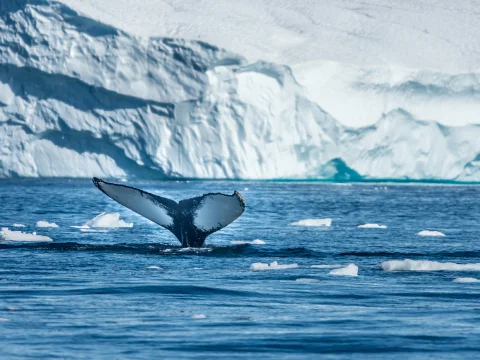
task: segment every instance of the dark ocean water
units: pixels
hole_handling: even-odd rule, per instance
[[[50,236],[54,243],[0,242],[0,359],[56,358],[161,359],[197,358],[202,359],[250,358],[275,359],[356,358],[480,358],[480,283],[452,283],[458,277],[480,277],[480,271],[382,271],[379,265],[385,261],[411,259],[466,264],[480,264],[480,186],[429,186],[388,184],[344,185],[308,183],[232,182],[135,182],[131,185],[177,200],[216,191],[230,193],[235,189],[243,194],[247,207],[245,213],[233,224],[208,238],[206,248],[182,250],[172,234],[109,199],[87,181],[2,181],[0,185],[1,202],[0,227],[11,227],[16,222],[27,226],[20,230]],[[114,229],[104,233],[86,233],[74,228],[104,211],[121,213],[123,220],[134,223],[133,228]],[[328,275],[331,269],[311,268],[311,265],[351,264],[359,266],[358,277]],[[298,268],[255,272],[250,270],[252,262],[298,264]],[[312,227],[290,226],[292,222],[309,218],[332,218],[332,227]],[[442,231],[446,237],[420,237],[415,234],[425,229]],[[231,245],[232,241],[250,240],[265,240],[265,245]],[[38,220],[54,221],[60,228],[34,228]],[[360,222],[387,225],[388,229],[359,229]],[[306,278],[316,282],[295,281]]]

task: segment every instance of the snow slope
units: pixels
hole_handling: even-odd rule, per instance
[[[0,177],[54,177],[58,176],[85,177],[89,176],[160,178],[164,177],[269,179],[274,178],[316,178],[340,180],[392,178],[405,179],[437,179],[480,182],[480,127],[473,125],[453,128],[419,120],[405,109],[395,109],[386,113],[371,126],[360,128],[346,127],[312,100],[308,90],[299,84],[290,67],[264,61],[250,62],[245,57],[202,42],[167,38],[151,38],[134,36],[79,14],[61,3],[47,0],[4,0],[0,5]],[[476,84],[473,80],[470,87],[462,83],[464,95],[477,96]]]

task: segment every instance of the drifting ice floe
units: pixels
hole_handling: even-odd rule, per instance
[[[327,269],[331,269],[340,268],[343,266],[338,264],[334,264],[332,265],[311,265],[311,268]]]
[[[332,218],[326,218],[324,219],[306,219],[291,223],[288,225],[299,226],[305,226],[318,227],[323,226],[330,227],[332,222]]]
[[[358,266],[357,266],[354,264],[349,264],[348,266],[330,271],[329,275],[346,276],[358,276]]]
[[[307,278],[299,278],[295,280],[296,282],[307,283],[316,283],[321,282],[317,279]]]
[[[479,283],[480,281],[480,279],[473,278],[467,277],[463,278],[457,278],[453,280],[453,282],[460,283]]]
[[[36,227],[47,228],[56,228],[60,227],[58,225],[54,223],[50,223],[47,221],[46,221],[40,220],[42,221],[37,221],[36,226]]]
[[[12,225],[14,226],[12,227],[25,227],[25,225],[16,223]]]
[[[440,237],[445,237],[445,234],[442,234],[444,233],[437,231],[423,230],[416,234],[416,235],[420,236],[424,236],[435,237],[435,236]]]
[[[257,245],[261,245],[266,244],[266,242],[262,240],[258,239],[251,241],[231,241],[231,244],[234,245],[252,244]]]
[[[100,228],[129,228],[133,227],[133,223],[128,223],[120,219],[120,213],[105,213],[105,212],[98,215],[81,226],[71,226],[74,228],[79,228],[83,231],[85,231],[81,229]]]
[[[364,224],[358,225],[358,228],[369,228],[382,229],[386,229],[387,227],[386,225],[382,225],[373,223],[368,223]]]
[[[31,242],[50,242],[54,241],[50,238],[51,237],[38,235],[34,231],[32,234],[26,233],[19,231],[12,231],[7,228],[2,228],[0,232],[0,240],[7,241]]]
[[[480,271],[480,263],[466,264],[460,264],[448,262],[444,263],[434,261],[422,260],[411,260],[407,259],[402,261],[396,260],[383,262],[380,266],[381,266],[382,270],[389,272],[398,271]]]
[[[206,317],[206,315],[204,314],[196,314],[192,316],[192,319],[205,319]]]
[[[273,262],[269,264],[263,263],[252,263],[250,267],[250,270],[254,271],[273,270],[278,270],[287,269],[298,268],[298,264],[289,264],[279,265],[277,261],[273,261]]]

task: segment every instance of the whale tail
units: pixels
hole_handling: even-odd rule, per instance
[[[241,215],[245,209],[245,203],[241,195],[236,190],[231,196],[219,193],[211,193],[177,202],[136,188],[118,184],[110,183],[94,177],[93,182],[98,189],[117,202],[172,232],[184,247],[201,247],[207,236],[227,226]]]

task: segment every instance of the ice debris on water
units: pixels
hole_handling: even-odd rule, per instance
[[[158,266],[147,266],[146,269],[157,270],[162,270],[162,268]]]
[[[194,314],[193,316],[192,314],[192,319],[205,319],[206,317],[206,315],[204,314]]]
[[[57,224],[48,222],[48,221],[41,220],[36,222],[36,227],[47,228],[58,228],[59,226]]]
[[[332,223],[332,219],[330,218],[327,218],[323,219],[306,219],[300,220],[296,222],[291,223],[288,225],[297,226],[304,226],[319,227],[323,226],[330,227]]]
[[[366,224],[362,224],[358,225],[358,228],[363,228],[380,229],[386,229],[387,227],[386,225],[382,225],[374,223],[364,223]]]
[[[440,262],[424,260],[414,260],[406,259],[402,261],[398,260],[388,261],[384,262],[380,265],[383,271],[391,272],[396,271],[480,271],[480,263],[464,264],[460,264],[449,262],[444,263]]]
[[[416,235],[420,236],[431,237],[446,237],[444,236],[446,235],[439,231],[423,230],[416,234]]]
[[[318,283],[321,282],[317,279],[307,278],[298,278],[294,281],[304,283]]]
[[[329,274],[331,275],[344,276],[358,276],[358,266],[357,266],[354,264],[350,264],[345,267],[332,270]]]
[[[87,230],[93,228],[132,228],[134,223],[128,223],[120,219],[120,213],[109,213],[103,212],[87,222],[81,226],[71,226],[74,228],[78,228],[82,231]]]
[[[33,242],[52,242],[53,240],[47,236],[37,235],[36,232],[31,233],[26,233],[19,231],[12,231],[7,228],[2,228],[0,232],[0,240],[6,241]]]
[[[25,225],[17,223],[15,223],[14,222],[13,227],[25,227]]]
[[[254,271],[275,270],[289,269],[298,268],[298,264],[282,264],[284,265],[278,264],[278,262],[277,261],[273,261],[273,262],[269,264],[265,263],[252,263],[250,267],[250,270]]]
[[[473,278],[469,277],[465,277],[461,278],[456,278],[451,282],[460,283],[480,283],[480,279]]]
[[[339,264],[333,264],[331,265],[311,265],[311,268],[326,269],[331,269],[340,268],[343,266]]]

